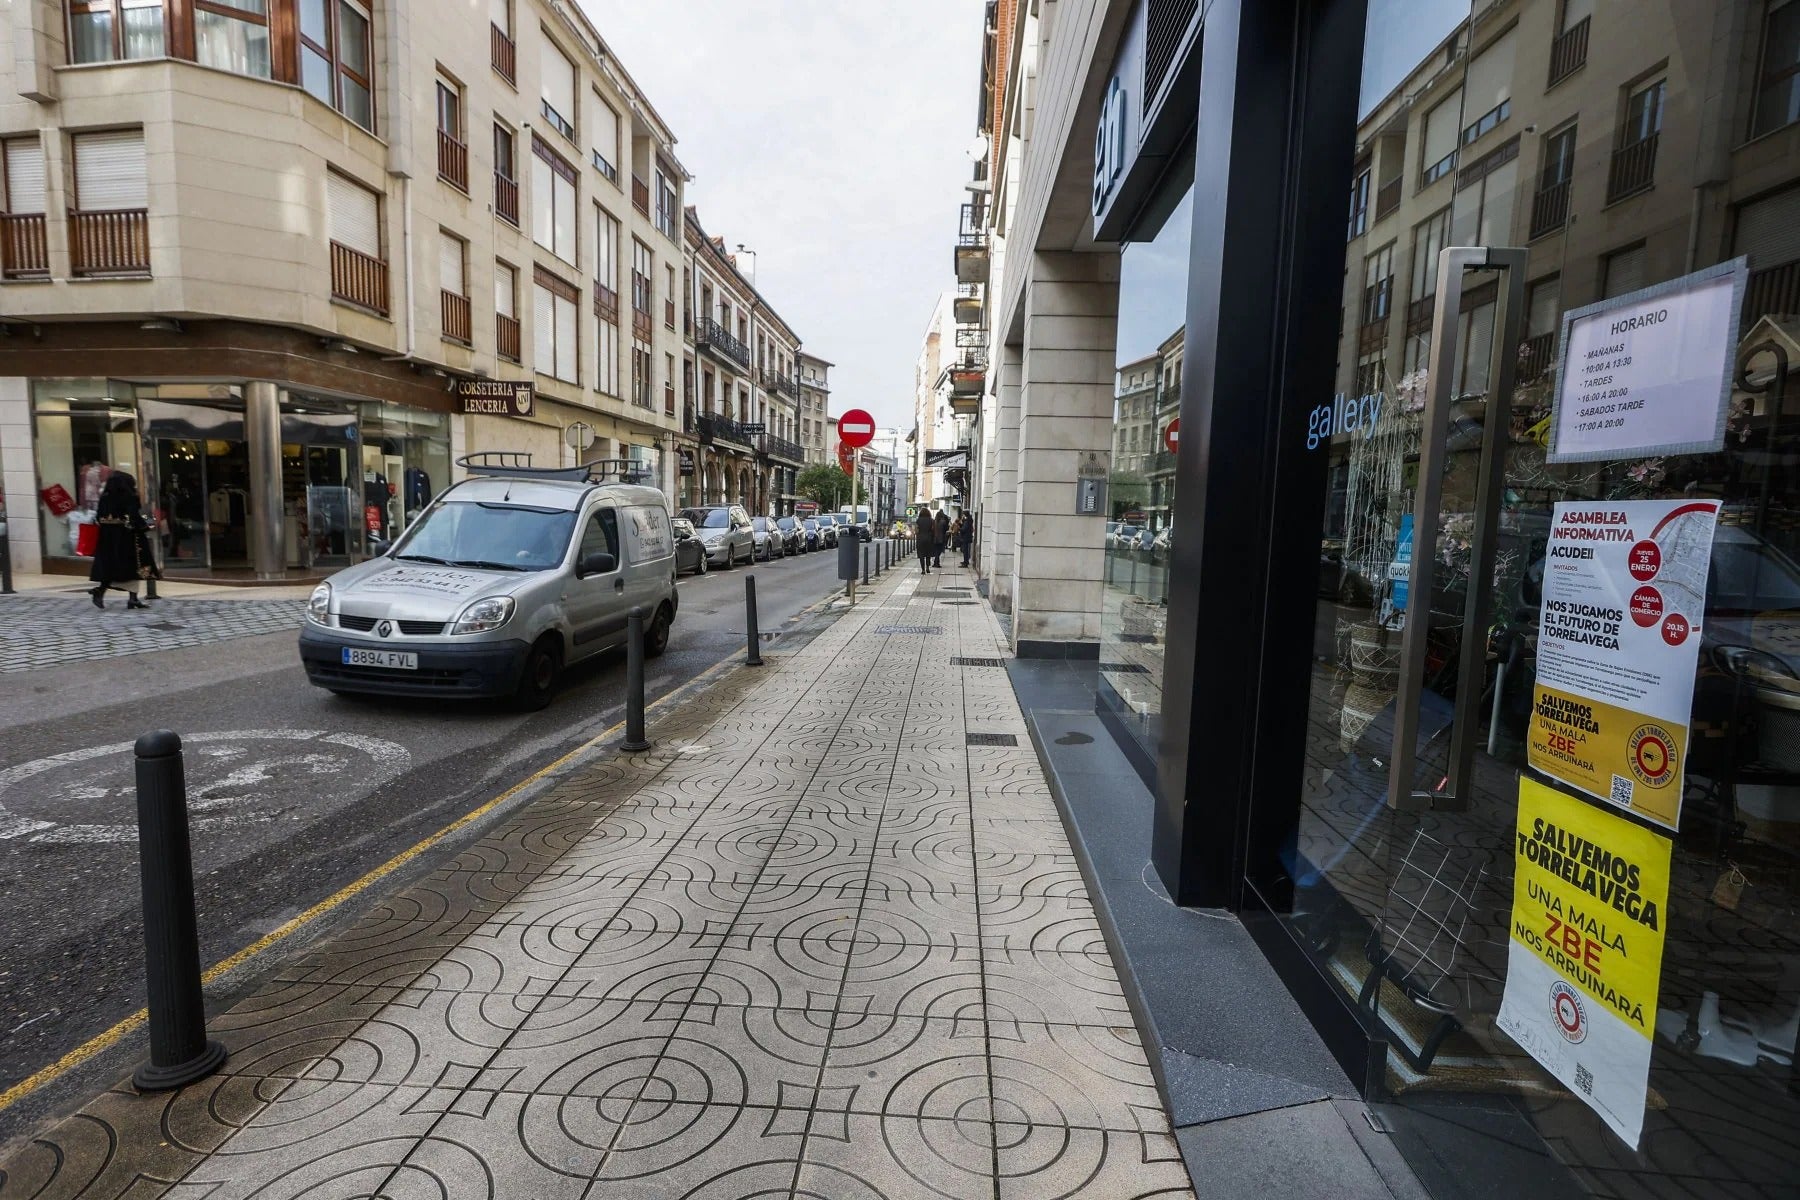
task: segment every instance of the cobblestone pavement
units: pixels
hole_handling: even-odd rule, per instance
[[[150,602],[145,610],[126,610],[124,595],[109,591],[104,610],[96,609],[85,594],[73,596],[36,593],[0,597],[0,673],[33,670],[65,663],[214,643],[221,640],[298,629],[305,612],[304,600],[164,599]]]
[[[961,571],[921,578],[902,569],[801,647],[731,675],[652,727],[655,751],[605,759],[575,776],[345,935],[291,959],[260,994],[212,1023],[233,1054],[223,1073],[173,1096],[139,1096],[123,1084],[0,1165],[0,1196],[340,1199],[807,1197],[821,1200],[1190,1197],[1189,1182],[1078,871],[1003,668],[1004,642]]]

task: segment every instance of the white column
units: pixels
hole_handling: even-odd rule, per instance
[[[4,493],[7,532],[14,574],[40,573],[42,569],[41,536],[31,417],[29,380],[23,377],[0,376],[0,493]]]
[[[1101,625],[1104,513],[1076,515],[1077,467],[1089,452],[1099,452],[1109,464],[1113,421],[1119,259],[1115,251],[1035,253],[1027,287],[1018,426],[1018,521],[1013,569],[1012,628],[1015,650],[1025,643],[1091,643],[1097,651]]]

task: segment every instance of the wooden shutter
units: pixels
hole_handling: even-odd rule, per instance
[[[1605,274],[1604,299],[1611,299],[1640,289],[1645,286],[1647,256],[1645,246],[1639,246],[1609,255],[1605,261]]]
[[[144,146],[141,129],[77,135],[73,139],[78,210],[89,212],[147,208],[147,190]]]
[[[1737,253],[1749,255],[1749,267],[1754,270],[1778,266],[1800,259],[1800,188],[1791,188],[1773,196],[1742,207],[1738,215],[1734,244]]]
[[[355,251],[377,259],[381,258],[381,247],[378,198],[373,192],[334,172],[328,171],[326,175],[329,237],[333,240]]]
[[[10,139],[4,142],[4,166],[6,186],[5,210],[15,214],[35,214],[44,212],[45,194],[45,167],[40,140],[35,137]]]
[[[553,43],[546,39],[542,44],[541,67],[542,98],[566,121],[573,125],[576,117],[576,73],[574,65]]]
[[[440,285],[443,290],[456,295],[466,295],[464,276],[465,264],[464,242],[448,233],[440,233]]]
[[[1515,48],[1517,29],[1516,25],[1480,52],[1470,65],[1465,83],[1467,122],[1473,122],[1510,98],[1510,88],[1514,71]]]
[[[1457,89],[1445,100],[1431,110],[1424,119],[1422,167],[1428,168],[1440,162],[1458,147],[1461,111],[1461,90]]]
[[[510,318],[516,317],[515,309],[517,273],[509,266],[501,265],[496,268],[495,279],[495,306],[498,315]]]

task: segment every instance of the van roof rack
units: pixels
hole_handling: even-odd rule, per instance
[[[532,452],[516,451],[480,451],[466,454],[455,460],[469,475],[536,480],[550,480],[597,484],[609,482],[644,484],[652,478],[649,464],[633,459],[601,459],[570,467],[532,467]]]

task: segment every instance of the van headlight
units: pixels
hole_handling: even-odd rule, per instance
[[[514,612],[514,600],[510,597],[493,597],[475,601],[466,607],[458,617],[451,630],[452,635],[476,634],[490,631],[503,625]]]
[[[335,623],[330,612],[331,589],[329,584],[321,583],[312,592],[307,602],[306,613],[308,619],[314,623],[323,626],[330,626]]]

